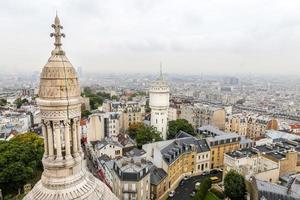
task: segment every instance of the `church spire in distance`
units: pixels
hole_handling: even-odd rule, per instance
[[[63,55],[65,54],[61,47],[62,46],[61,39],[61,38],[66,36],[65,35],[64,33],[61,33],[61,29],[63,29],[63,27],[60,23],[60,20],[56,11],[56,14],[54,22],[55,23],[50,26],[54,29],[54,32],[50,34],[50,37],[54,37],[55,39],[55,43],[54,41],[55,48],[52,52],[53,55]]]
[[[162,67],[162,62],[160,62],[160,71],[159,80],[163,80]]]

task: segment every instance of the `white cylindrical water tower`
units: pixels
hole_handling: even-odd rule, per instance
[[[149,91],[150,100],[149,105],[151,109],[151,126],[155,127],[157,131],[161,132],[161,137],[165,140],[167,137],[167,126],[168,122],[167,117],[168,117],[169,99],[169,87],[167,82],[163,79],[162,73],[160,70],[160,74],[159,78],[152,83],[150,88]]]

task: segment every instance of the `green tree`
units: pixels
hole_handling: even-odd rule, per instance
[[[190,134],[193,135],[195,135],[194,130],[192,126],[187,120],[183,119],[176,119],[178,120],[173,120],[168,123],[168,136],[167,134],[168,139],[173,139],[180,130]]]
[[[43,139],[38,136],[34,133],[25,133],[17,136],[9,141],[1,141],[0,144],[0,188],[2,189],[4,196],[8,194],[17,194],[18,188],[22,188],[24,184],[30,182],[38,176],[43,169],[41,160],[43,155],[44,147],[43,143]]]
[[[92,113],[88,110],[83,110],[81,113],[81,118],[88,118],[88,116]]]
[[[17,108],[19,108],[24,104],[28,103],[29,101],[26,99],[17,98],[14,103],[16,104]]]
[[[132,123],[134,124],[130,124],[128,130],[127,129],[127,134],[133,139],[135,139],[136,138],[137,130],[144,124],[140,123]]]
[[[118,100],[118,97],[115,95],[114,94],[111,98],[111,100]]]
[[[145,111],[146,113],[150,113],[151,111],[151,109],[149,105],[149,99],[146,100]]]
[[[224,191],[225,195],[231,199],[232,200],[241,200],[246,198],[246,189],[245,178],[237,172],[233,170],[230,170],[226,175],[224,179],[224,184],[225,188]]]
[[[195,197],[194,195],[193,200],[203,200],[205,197],[209,189],[211,188],[212,184],[212,183],[209,177],[206,178],[201,182],[199,190],[197,191]]]
[[[5,99],[0,99],[0,106],[5,106],[7,104],[7,100]]]
[[[92,109],[96,109],[104,103],[102,102],[106,99],[110,99],[110,94],[103,92],[94,93],[91,89],[92,88],[86,87],[85,87],[83,92],[82,95],[83,96],[88,97],[90,101],[90,104]]]
[[[136,134],[136,138],[135,138],[138,148],[141,148],[142,146],[143,145],[152,142],[160,141],[163,139],[160,136],[160,134],[155,128],[151,126],[147,126],[143,124],[138,128],[137,127]]]

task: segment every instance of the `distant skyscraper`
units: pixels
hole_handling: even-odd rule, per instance
[[[165,140],[167,137],[167,128],[168,120],[167,122],[169,103],[169,87],[167,83],[163,78],[162,71],[161,67],[160,70],[160,75],[157,80],[154,81],[151,86],[149,92],[150,100],[149,104],[151,109],[151,120],[150,124],[154,127],[160,132],[163,139]]]
[[[62,49],[61,37],[65,36],[61,31],[62,27],[59,19],[56,15],[55,22],[52,26],[56,31],[50,35],[55,37],[55,48],[52,52],[47,64],[43,68],[40,79],[39,97],[37,101],[41,111],[42,126],[42,130],[44,137],[44,152],[43,161],[44,170],[41,179],[25,197],[24,200],[64,200],[79,199],[96,200],[117,199],[107,186],[99,180],[94,177],[86,168],[86,162],[83,158],[83,154],[80,141],[81,137],[80,118],[81,113],[80,94],[80,88],[77,75],[75,70],[65,55],[65,53]]]

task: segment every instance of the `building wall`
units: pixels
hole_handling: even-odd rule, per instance
[[[120,180],[118,176],[114,173],[114,184],[113,191],[115,194],[120,200],[133,199],[133,195],[137,200],[149,200],[150,198],[150,173],[147,174],[144,178],[139,181],[124,181]]]
[[[229,143],[221,145],[213,146],[211,146],[210,153],[211,159],[210,164],[211,164],[210,168],[212,169],[214,168],[223,167],[224,163],[224,153],[225,153],[237,150],[240,148],[239,142],[235,142],[233,143]]]
[[[167,137],[167,130],[169,101],[169,90],[168,86],[163,86],[157,85],[159,86],[152,86],[149,91],[149,96],[150,100],[149,101],[149,105],[151,109],[151,123],[150,121],[151,126],[155,127],[157,131],[161,133],[162,138],[165,140]]]
[[[259,179],[262,180],[276,183],[279,179],[279,167],[278,163],[263,157],[259,155],[254,155],[250,157],[248,157],[234,158],[226,154],[224,156],[224,177],[230,170],[234,170],[238,172],[247,178],[251,177],[249,176],[254,176]]]
[[[277,130],[278,128],[278,122],[276,119],[272,119],[264,118],[263,116],[251,115],[246,117],[246,116],[238,114],[239,115],[234,115],[227,118],[225,124],[225,131],[227,132],[231,132],[236,133],[240,135],[249,137],[251,139],[255,139],[261,137],[265,132],[265,131],[270,129]]]
[[[112,159],[114,159],[122,156],[123,154],[122,148],[118,146],[116,146],[112,144],[107,144],[106,146],[100,149],[95,149],[95,154],[96,152],[97,157],[99,157],[103,155],[107,155],[108,156]]]
[[[163,179],[157,186],[153,185],[151,185],[151,195],[153,198],[151,199],[163,199],[163,198],[168,190],[168,183],[167,178]]]
[[[279,168],[274,168],[276,169],[272,169],[258,173],[254,175],[255,177],[256,178],[260,180],[267,181],[275,183],[277,183],[279,179]]]
[[[298,153],[296,152],[288,152],[286,155],[286,159],[281,160],[279,161],[280,163],[279,162],[280,168],[280,176],[285,174],[289,172],[296,172],[297,170],[297,163]]]
[[[168,121],[173,121],[178,119],[178,115],[177,112],[178,112],[177,108],[169,107],[168,112]]]
[[[97,115],[91,115],[89,118],[89,123],[87,125],[87,133],[88,137],[87,138],[88,142],[93,141],[101,140],[104,139],[104,124],[103,119],[99,118],[99,116]]]
[[[140,112],[124,112],[122,115],[122,125],[121,129],[122,131],[126,131],[129,127],[132,124],[141,123],[143,122],[144,114]]]
[[[220,110],[215,110],[217,111],[213,112],[212,117],[212,125],[219,128],[220,130],[224,130],[225,128],[225,118],[226,114],[224,109],[218,109]]]
[[[210,169],[210,151],[205,152],[197,153],[196,157],[195,168],[194,166],[195,172],[196,174],[200,174]]]
[[[168,116],[168,110],[163,109],[163,110],[152,108],[151,111],[151,123],[150,121],[151,126],[153,126],[157,131],[161,133],[161,137],[164,139],[166,139],[167,126]]]
[[[198,128],[199,124],[199,120],[197,118],[194,107],[191,105],[183,104],[181,109],[181,113],[179,117],[179,118],[187,120],[193,127],[194,129]]]

